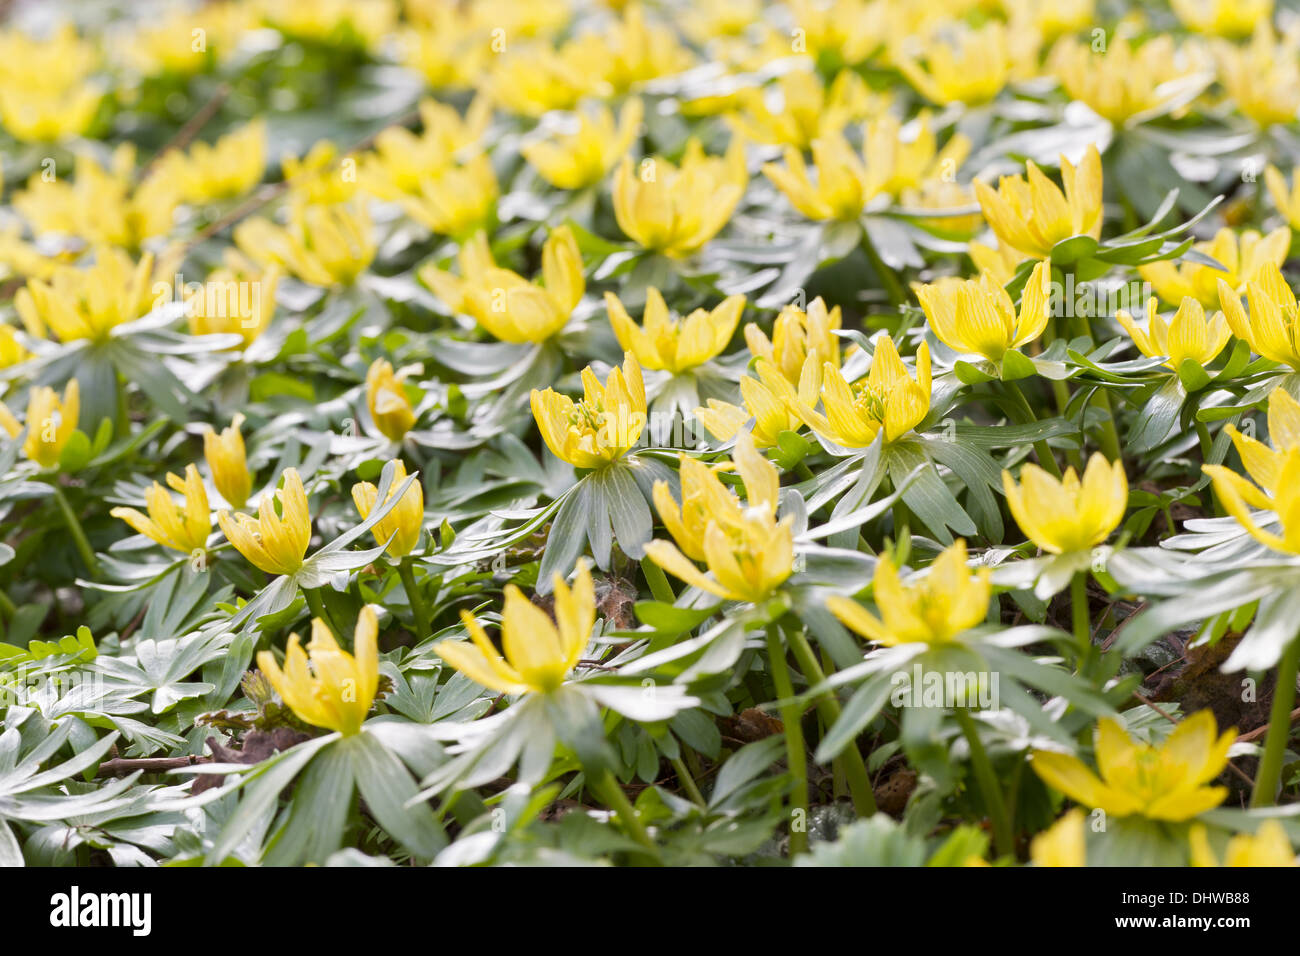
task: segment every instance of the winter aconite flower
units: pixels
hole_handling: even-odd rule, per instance
[[[77,428],[80,410],[80,394],[77,379],[71,379],[66,386],[61,400],[53,388],[46,386],[33,386],[29,393],[25,424],[28,431],[23,446],[23,455],[43,468],[52,468],[57,465],[68,441]],[[23,428],[4,404],[0,401],[0,424],[13,439]]]
[[[733,336],[745,304],[745,296],[731,295],[712,310],[697,309],[680,321],[672,317],[661,293],[653,286],[647,290],[642,324],[638,326],[629,315],[618,297],[611,292],[604,294],[610,320],[620,345],[635,356],[642,368],[677,373],[702,365],[723,351]]]
[[[816,356],[810,353],[805,372],[818,386],[812,392],[820,395],[825,414],[816,411],[809,402],[798,400],[795,406],[805,423],[824,438],[846,448],[863,448],[869,446],[883,430],[885,443],[893,442],[910,431],[924,419],[929,410],[931,387],[931,363],[928,345],[922,341],[916,356],[916,378],[910,375],[890,337],[884,334],[878,338],[870,370],[866,378],[849,385],[838,368],[825,361],[818,370]]]
[[[239,511],[246,504],[252,489],[252,478],[247,465],[245,444],[240,429],[245,418],[242,414],[237,413],[230,424],[219,433],[209,426],[204,433],[204,456],[210,470],[215,488],[232,508]]]
[[[776,467],[758,452],[750,436],[741,433],[734,449],[735,466],[744,481],[747,498],[744,506],[704,464],[683,465],[682,502],[678,507],[665,483],[657,482],[653,491],[657,510],[677,544],[661,540],[650,541],[645,547],[646,555],[656,564],[688,584],[727,600],[757,602],[766,599],[791,575],[793,566],[793,538],[790,518],[776,519],[779,477]],[[690,558],[705,562],[712,576],[701,573]]]
[[[259,118],[221,137],[214,144],[196,143],[187,151],[174,150],[166,154],[159,174],[172,177],[184,199],[190,202],[208,202],[241,197],[260,182],[264,173],[266,161],[266,122]]]
[[[806,151],[820,137],[840,133],[848,123],[864,119],[877,105],[861,77],[850,70],[842,70],[828,87],[813,70],[793,70],[779,78],[776,83],[766,89],[742,91],[740,111],[732,116],[733,127],[749,140]]]
[[[450,308],[473,317],[487,331],[500,341],[516,344],[544,342],[562,330],[585,292],[582,257],[571,228],[561,226],[550,231],[542,250],[542,284],[531,282],[514,272],[497,266],[493,259],[485,233],[480,232],[462,244],[458,257],[461,273],[459,277],[434,268],[425,268],[419,276]]]
[[[599,468],[619,458],[636,444],[645,425],[647,405],[641,370],[636,358],[628,351],[622,369],[613,368],[602,386],[590,366],[583,370],[584,397],[578,402],[549,388],[531,391],[531,407],[539,430],[548,447],[559,458],[579,468]]]
[[[714,398],[708,399],[707,406],[695,409],[696,418],[719,440],[728,441],[735,437],[752,417],[754,423],[751,434],[757,448],[766,448],[777,444],[779,436],[783,431],[798,431],[804,423],[795,409],[799,400],[810,406],[817,401],[816,384],[813,375],[801,380],[797,390],[771,362],[759,358],[755,364],[756,377],[745,375],[739,381],[743,407]]]
[[[368,410],[375,425],[384,436],[395,442],[400,442],[416,421],[416,416],[404,389],[402,378],[394,373],[391,363],[381,358],[374,361],[369,368],[366,377],[366,393]]]
[[[1300,369],[1300,318],[1297,314],[1297,300],[1278,267],[1266,262],[1255,279],[1247,282],[1246,291],[1249,308],[1249,318],[1237,293],[1223,281],[1219,282],[1220,302],[1229,326],[1236,337],[1247,342],[1255,353],[1265,358]]]
[[[1167,367],[1177,371],[1185,360],[1190,360],[1200,366],[1205,366],[1220,353],[1231,337],[1231,331],[1222,312],[1216,312],[1209,321],[1199,300],[1186,296],[1173,318],[1168,322],[1157,313],[1157,301],[1154,296],[1148,300],[1146,329],[1140,327],[1129,312],[1122,309],[1116,311],[1116,319],[1129,335],[1142,355],[1154,358],[1165,358]]]
[[[1023,533],[1036,545],[1048,553],[1059,554],[1088,550],[1106,540],[1124,516],[1128,499],[1128,485],[1122,461],[1110,462],[1098,451],[1090,458],[1081,481],[1072,466],[1059,481],[1035,464],[1027,463],[1022,466],[1019,485],[1008,471],[1003,471],[1003,486],[1011,513]]]
[[[1027,179],[1019,175],[1001,177],[996,190],[977,179],[974,186],[981,209],[998,239],[1026,256],[1041,259],[1047,258],[1058,242],[1077,235],[1099,237],[1102,223],[1102,173],[1100,156],[1095,145],[1089,145],[1078,168],[1061,156],[1063,190],[1055,186],[1032,161],[1027,162]]]
[[[1194,824],[1188,834],[1192,867],[1293,867],[1297,865],[1295,853],[1282,823],[1277,818],[1263,821],[1254,834],[1243,833],[1232,836],[1227,843],[1221,865],[1210,844],[1206,828],[1203,824]]]
[[[86,267],[63,265],[55,270],[49,282],[33,279],[15,295],[14,304],[29,333],[36,337],[44,338],[48,329],[61,343],[85,339],[100,342],[107,340],[114,328],[138,318],[149,312],[152,305],[151,277],[154,261],[152,254],[145,254],[137,264],[120,249],[96,248],[94,264]]]
[[[484,687],[504,694],[547,693],[560,688],[586,648],[596,616],[594,586],[586,562],[580,562],[571,590],[559,573],[554,576],[554,621],[514,585],[506,586],[501,629],[501,642],[504,656],[498,652],[481,625],[468,611],[461,610],[461,617],[472,642],[444,640],[434,646],[435,653],[450,665]]]
[[[774,321],[772,338],[768,337],[756,323],[748,323],[744,330],[745,339],[752,355],[775,365],[791,384],[798,384],[807,356],[814,350],[821,361],[840,367],[840,338],[833,333],[841,328],[842,321],[840,305],[828,310],[820,295],[809,304],[806,311],[794,305],[785,306]]]
[[[963,28],[936,35],[912,54],[907,51],[896,56],[898,70],[924,97],[939,105],[954,103],[977,105],[991,101],[999,94],[1011,77],[1014,65],[1012,42],[1024,44],[1027,38],[1023,35],[1013,41],[1005,25],[991,21],[978,29]]]
[[[938,556],[926,572],[902,581],[891,557],[887,554],[880,555],[873,578],[873,599],[879,611],[879,618],[852,599],[836,595],[827,598],[827,606],[843,624],[868,640],[887,646],[909,643],[942,644],[957,640],[961,634],[982,622],[988,612],[992,569],[985,566],[973,571],[967,565],[967,549],[964,541],[959,539]]]
[[[690,139],[679,167],[662,158],[648,158],[635,168],[631,157],[625,157],[616,174],[613,190],[613,201],[617,223],[624,233],[645,249],[673,257],[685,257],[695,252],[718,233],[728,223],[748,184],[743,141],[734,136],[724,157],[705,156],[699,140]]]
[[[1141,42],[1119,36],[1108,44],[1103,54],[1096,51],[1091,44],[1069,37],[1059,39],[1048,58],[1049,67],[1071,98],[1085,103],[1096,113],[1115,124],[1134,123],[1178,110],[1207,84],[1213,75],[1213,63],[1198,45],[1188,43],[1179,48],[1170,35],[1158,35]]]
[[[218,513],[218,521],[228,540],[244,557],[261,570],[274,575],[291,575],[300,569],[311,537],[311,519],[304,487],[296,468],[284,470],[282,487],[274,494],[262,496],[257,519],[242,513],[230,514],[223,510]]]
[[[1182,721],[1159,747],[1133,740],[1118,721],[1102,717],[1097,728],[1096,757],[1100,777],[1076,757],[1054,752],[1035,751],[1031,765],[1044,782],[1084,806],[1100,809],[1115,817],[1138,815],[1151,819],[1176,822],[1188,820],[1221,804],[1228,791],[1224,786],[1205,786],[1222,772],[1227,763],[1227,752],[1237,736],[1234,728],[1218,734],[1213,713],[1205,708]]]
[[[377,542],[381,545],[387,543],[387,553],[396,558],[404,557],[412,551],[418,542],[423,527],[424,513],[423,486],[417,481],[412,483],[400,500],[386,516],[373,526],[372,531]],[[360,482],[352,486],[351,494],[358,512],[364,521],[376,505],[379,490],[371,482]],[[399,459],[393,459],[394,474],[388,493],[389,500],[395,494],[407,477],[404,463]]]
[[[975,279],[944,278],[930,284],[914,286],[914,290],[937,338],[958,352],[979,354],[994,362],[999,362],[1008,349],[1017,348],[1037,338],[1045,329],[1050,317],[1049,305],[1051,277],[1050,263],[1044,261],[1037,264],[1025,284],[1018,314],[1010,296],[1002,286],[986,273]]]
[[[1228,425],[1227,430],[1253,483],[1225,466],[1206,464],[1202,469],[1211,477],[1216,492],[1225,509],[1257,540],[1275,550],[1285,553],[1300,554],[1300,404],[1279,386],[1269,395],[1268,422],[1272,448]],[[1250,512],[1250,507],[1276,512],[1281,524],[1282,536],[1263,529]]]
[[[1072,808],[1052,825],[1035,836],[1030,842],[1030,860],[1036,867],[1082,867],[1086,865],[1085,830],[1085,814],[1078,808]]]
[[[124,521],[137,532],[168,548],[185,553],[203,549],[211,530],[212,523],[207,494],[196,466],[191,464],[186,467],[184,479],[168,472],[166,479],[169,488],[184,495],[184,507],[178,508],[170,492],[156,481],[146,494],[147,515],[131,507],[114,507],[109,514]]]
[[[1300,229],[1300,166],[1293,168],[1292,175],[1292,185],[1288,187],[1285,178],[1276,166],[1270,165],[1265,170],[1265,182],[1269,193],[1279,212],[1285,219],[1292,230]]]
[[[276,308],[276,293],[281,269],[274,264],[259,272],[253,265],[232,250],[228,250],[225,267],[216,269],[209,273],[206,281],[186,295],[186,316],[190,331],[193,335],[232,334],[240,336],[246,348],[259,338],[269,325]]]
[[[369,266],[378,248],[372,236],[371,218],[364,203],[318,203],[291,202],[288,224],[280,226],[263,217],[247,220],[235,228],[234,238],[237,245],[251,259],[266,266],[276,265],[302,281],[317,286],[326,287],[351,285]]]
[[[575,115],[573,127],[564,129],[547,138],[532,141],[521,146],[521,154],[546,182],[559,189],[574,190],[583,189],[599,183],[629,149],[638,132],[642,120],[643,110],[640,100],[632,98],[623,105],[616,124],[613,115],[606,106],[593,111],[580,111]]]
[[[1171,0],[1170,6],[1181,22],[1190,30],[1210,36],[1237,39],[1249,36],[1259,23],[1269,21],[1273,12],[1274,0]]]
[[[292,635],[286,648],[283,671],[270,651],[258,652],[258,666],[287,706],[304,722],[349,736],[358,733],[370,709],[378,688],[378,619],[373,606],[365,605],[359,614],[353,637],[353,654],[341,649],[329,627],[319,617],[312,620],[312,638],[304,653],[298,635]]]
[[[1261,127],[1294,122],[1300,109],[1300,37],[1293,31],[1279,40],[1266,19],[1257,26],[1249,44],[1243,47],[1229,42],[1216,44],[1220,80],[1240,112]]]
[[[1263,236],[1254,230],[1246,230],[1239,235],[1226,228],[1219,230],[1211,241],[1194,244],[1193,248],[1220,263],[1226,271],[1192,261],[1184,261],[1177,264],[1165,260],[1138,267],[1139,275],[1152,285],[1157,295],[1167,304],[1177,307],[1188,295],[1209,309],[1219,303],[1218,282],[1223,281],[1231,288],[1239,292],[1244,290],[1248,282],[1257,280],[1264,267],[1269,264],[1280,267],[1286,259],[1290,243],[1290,230],[1282,227]]]

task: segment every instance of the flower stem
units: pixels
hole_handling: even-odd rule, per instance
[[[866,228],[862,228],[860,245],[873,270],[879,279],[884,290],[894,306],[902,306],[906,300],[906,295],[903,288],[893,270],[884,263],[874,245]]]
[[[1007,393],[1012,399],[1015,405],[1019,409],[1023,424],[1033,424],[1037,422],[1037,418],[1031,406],[1018,383],[1014,381],[1005,381],[1003,385]],[[1058,464],[1046,439],[1040,439],[1032,443],[1041,467],[1058,480],[1062,477]]]
[[[843,772],[858,816],[871,816],[877,809],[869,774],[861,754],[854,741],[836,759]],[[825,681],[826,676],[802,630],[798,628],[791,628],[785,631],[795,658],[808,681],[815,686]],[[830,693],[825,693],[815,702],[818,712],[827,728],[832,727],[840,719],[841,709],[838,700]]]
[[[1093,400],[1094,404],[1104,412],[1104,416],[1099,444],[1103,453],[1113,463],[1122,461],[1122,451],[1109,396],[1104,390],[1099,389],[1096,393]]]
[[[318,589],[304,588],[302,590],[308,607],[313,617],[321,620],[332,632],[336,640],[341,638],[341,634],[331,618]]]
[[[670,759],[671,764],[676,772],[679,782],[687,793],[692,802],[702,809],[706,808],[707,804],[693,776],[684,761],[679,757]]]
[[[652,595],[656,601],[671,605],[675,603],[676,597],[669,582],[661,568],[647,557],[640,560],[642,570]]]
[[[428,609],[415,577],[412,558],[405,556],[401,560],[398,566],[399,575],[413,612],[417,634],[417,641],[427,638],[432,632]]]
[[[98,577],[98,566],[93,549],[88,540],[77,516],[64,494],[62,489],[56,482],[51,485],[53,492],[53,496],[71,535],[82,561],[91,577]]]
[[[1087,594],[1087,572],[1076,572],[1071,581],[1071,603],[1073,632],[1078,648],[1080,670],[1091,653],[1092,649],[1090,615]]]
[[[970,748],[973,769],[991,820],[994,834],[994,845],[1000,856],[1014,856],[1014,835],[1009,814],[990,760],[980,738],[976,724],[967,707],[957,707],[954,712],[957,721]]]
[[[621,820],[629,836],[648,851],[657,862],[657,848],[635,809],[618,783],[608,769],[603,769],[587,771],[587,782],[591,789]]]
[[[1300,635],[1293,638],[1284,651],[1278,666],[1264,752],[1259,765],[1251,801],[1251,808],[1273,806],[1276,800],[1286,748],[1290,734],[1290,717],[1296,695],[1296,678],[1300,663]]]
[[[806,852],[808,847],[807,827],[809,799],[806,750],[802,732],[800,708],[794,698],[794,690],[779,631],[775,625],[769,625],[766,637],[769,663],[777,696],[783,702],[779,709],[783,724],[788,767],[794,783],[790,798],[791,825],[789,829],[790,839],[790,857]]]

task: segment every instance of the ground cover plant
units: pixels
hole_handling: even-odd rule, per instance
[[[221,0],[194,4],[8,3],[0,33],[0,400],[0,863],[7,865],[1293,865],[1300,763],[1290,743],[1300,652],[1300,324],[1292,250],[1300,219],[1300,13],[1273,0],[932,0],[645,0]]]

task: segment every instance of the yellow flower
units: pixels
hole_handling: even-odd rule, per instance
[[[614,94],[620,95],[649,81],[683,72],[693,66],[694,58],[689,49],[681,43],[675,30],[667,24],[648,24],[640,4],[630,3],[621,18],[601,31],[587,31],[580,33],[565,45],[563,56],[584,74],[602,79]]]
[[[1141,353],[1151,358],[1167,358],[1165,365],[1176,372],[1188,358],[1200,366],[1205,366],[1217,356],[1231,337],[1231,331],[1222,312],[1218,312],[1208,321],[1201,303],[1190,296],[1184,298],[1172,320],[1168,323],[1157,313],[1157,301],[1154,296],[1148,300],[1146,331],[1139,327],[1129,312],[1122,309],[1116,311],[1116,319],[1130,336]]]
[[[887,646],[909,643],[942,644],[956,641],[963,633],[981,623],[988,614],[992,568],[982,567],[972,572],[967,566],[967,549],[964,540],[959,539],[937,557],[926,573],[914,576],[904,584],[891,557],[883,553],[878,560],[873,578],[874,601],[880,612],[879,618],[853,600],[835,594],[827,599],[827,606],[843,624],[868,640]]]
[[[218,334],[239,334],[246,348],[259,338],[269,325],[274,314],[280,267],[272,265],[259,272],[232,249],[228,249],[226,257],[227,266],[209,272],[206,282],[186,295],[186,316],[190,332],[195,335]]]
[[[1259,23],[1267,23],[1271,18],[1274,4],[1273,0],[1171,0],[1170,4],[1178,18],[1189,30],[1208,35],[1236,39],[1248,37]]]
[[[767,598],[789,577],[793,569],[793,540],[790,517],[776,521],[779,476],[775,467],[758,452],[750,435],[740,434],[734,450],[735,466],[744,481],[747,499],[744,507],[705,466],[688,466],[683,474],[683,503],[679,510],[665,484],[657,481],[654,494],[657,509],[678,545],[662,540],[651,540],[644,549],[655,564],[692,586],[728,600],[758,602]],[[706,563],[712,577],[702,574],[677,545]]]
[[[1031,160],[1027,162],[1028,181],[1020,175],[1001,177],[996,191],[978,179],[973,183],[983,213],[1000,242],[1012,247],[1027,257],[1046,259],[1057,242],[1078,235],[1099,237],[1102,224],[1102,173],[1100,156],[1095,145],[1090,144],[1077,168],[1062,155],[1061,168],[1064,191],[1055,186]]]
[[[399,40],[399,52],[405,65],[422,74],[429,86],[436,90],[462,88],[471,85],[481,73],[484,65],[493,54],[491,48],[467,15],[454,5],[440,5],[431,6],[426,22],[401,34]]]
[[[1256,278],[1245,283],[1249,305],[1249,319],[1237,292],[1220,280],[1220,302],[1229,326],[1236,337],[1248,342],[1254,352],[1263,357],[1300,369],[1300,323],[1297,318],[1297,300],[1278,267],[1269,261],[1261,266]]]
[[[1085,816],[1080,808],[1073,808],[1051,826],[1034,837],[1030,845],[1030,856],[1033,864],[1042,867],[1082,867],[1086,865],[1085,833]]]
[[[975,266],[980,272],[989,274],[994,281],[1005,286],[1013,277],[1019,265],[1026,257],[1008,245],[999,242],[995,248],[973,240],[968,246],[968,254]]]
[[[913,137],[905,140],[898,119],[887,114],[865,125],[863,133],[864,146],[862,156],[855,152],[841,133],[832,133],[814,140],[811,146],[817,181],[813,182],[800,151],[788,146],[784,153],[785,167],[768,162],[763,168],[764,174],[784,193],[793,206],[807,218],[815,220],[856,220],[874,197],[883,194],[894,196],[922,187],[927,181],[948,173],[954,173],[969,151],[969,141],[960,134],[954,135],[940,152],[926,116],[921,116]]]
[[[1254,230],[1245,230],[1239,237],[1229,228],[1220,229],[1212,241],[1196,243],[1194,249],[1214,259],[1226,268],[1227,272],[1187,260],[1176,264],[1166,260],[1138,267],[1139,276],[1151,284],[1162,300],[1169,305],[1177,305],[1190,295],[1206,307],[1212,307],[1219,302],[1218,282],[1223,281],[1236,291],[1242,291],[1248,282],[1257,279],[1264,266],[1270,263],[1280,268],[1286,259],[1291,239],[1288,227],[1282,227],[1262,236]]]
[[[388,542],[387,551],[391,556],[399,558],[408,555],[419,541],[424,519],[424,500],[422,483],[414,481],[400,500],[388,514],[372,528],[377,544]],[[351,492],[354,503],[362,519],[366,519],[377,504],[378,490],[373,483],[361,482],[354,485]],[[392,498],[408,476],[403,462],[399,459],[393,459],[395,470],[386,501]]]
[[[707,406],[695,409],[696,418],[719,440],[728,441],[735,437],[752,417],[754,421],[752,437],[757,447],[766,448],[775,445],[781,432],[799,430],[804,424],[794,409],[799,399],[810,405],[816,401],[815,384],[810,377],[800,382],[802,391],[796,392],[781,371],[762,358],[754,365],[759,377],[743,376],[739,383],[744,408],[713,398],[708,399]]]
[[[338,732],[346,736],[358,733],[372,705],[379,683],[377,638],[378,618],[373,606],[365,605],[359,614],[353,638],[354,655],[342,650],[325,622],[318,618],[312,620],[312,637],[305,653],[296,634],[291,636],[286,650],[283,672],[270,651],[258,652],[258,666],[276,691],[297,717],[308,724]]]
[[[864,60],[879,48],[890,34],[891,22],[879,5],[866,0],[790,0],[784,5],[790,10],[792,22],[796,24],[806,52],[815,58],[824,52],[839,54],[848,65],[855,65]],[[789,34],[785,38],[785,56],[789,55]]]
[[[1044,330],[1050,317],[1051,264],[1044,260],[1036,265],[1025,285],[1018,315],[1009,293],[991,276],[984,272],[978,279],[966,280],[949,277],[930,284],[914,284],[913,288],[936,336],[957,352],[979,354],[994,362],[1000,362],[1007,350],[1019,347],[1037,338]]]
[[[735,331],[745,304],[745,297],[741,295],[730,296],[712,310],[697,309],[680,321],[673,319],[661,294],[655,287],[649,287],[647,294],[642,326],[638,326],[612,291],[604,294],[609,317],[620,346],[633,354],[642,367],[654,370],[666,370],[676,374],[706,363],[725,349]]]
[[[554,578],[555,621],[512,584],[506,587],[501,629],[501,640],[504,656],[497,651],[481,625],[469,612],[462,610],[460,615],[472,642],[445,640],[435,645],[434,650],[448,664],[483,686],[503,694],[548,693],[560,688],[586,648],[596,616],[594,587],[586,562],[580,560],[572,590],[558,572]]]
[[[26,360],[30,357],[30,352],[18,341],[14,327],[7,324],[0,323],[0,369],[8,368]]]
[[[376,359],[369,367],[366,378],[367,405],[372,419],[381,433],[394,442],[400,442],[416,421],[417,417],[406,395],[401,377],[395,375],[391,363],[384,359]]]
[[[135,146],[124,143],[115,149],[107,168],[87,154],[77,156],[73,178],[67,181],[61,179],[47,180],[39,171],[30,177],[27,188],[13,196],[13,206],[29,224],[34,235],[53,234],[78,238],[95,245],[104,244],[137,250],[145,240],[168,234],[180,196],[176,183],[164,174],[152,174],[136,185]]]
[[[1289,189],[1284,177],[1277,167],[1270,165],[1265,169],[1265,181],[1269,192],[1278,210],[1287,221],[1291,229],[1300,229],[1300,165],[1292,169],[1292,185]]]
[[[1105,717],[1099,721],[1095,753],[1101,778],[1075,757],[1053,752],[1035,751],[1031,765],[1045,783],[1086,807],[1098,808],[1115,817],[1138,815],[1151,819],[1175,822],[1185,821],[1220,805],[1227,793],[1225,786],[1206,787],[1227,765],[1227,753],[1237,734],[1233,728],[1216,737],[1216,723],[1211,710],[1203,709],[1182,721],[1159,747],[1132,740],[1119,722]]]
[[[209,426],[204,433],[204,455],[217,490],[232,508],[239,510],[246,504],[252,488],[252,477],[247,466],[245,445],[240,429],[245,418],[242,414],[236,413],[230,425],[218,432]]]
[[[1296,867],[1296,857],[1285,829],[1279,820],[1270,819],[1262,822],[1255,834],[1237,834],[1229,839],[1222,865],[1226,867]],[[1191,865],[1195,867],[1216,867],[1220,865],[1210,845],[1205,825],[1199,823],[1192,826],[1189,833]]]
[[[99,67],[100,59],[95,43],[79,38],[71,23],[65,23],[45,39],[36,39],[17,29],[0,30],[0,125],[16,139],[26,142],[50,143],[85,134],[91,127],[104,94],[99,85],[88,77]]]
[[[1105,540],[1121,521],[1127,507],[1128,487],[1122,461],[1112,464],[1098,451],[1090,457],[1081,482],[1073,467],[1067,468],[1063,477],[1058,480],[1035,464],[1027,463],[1022,466],[1019,486],[1008,471],[1003,471],[1003,486],[1011,513],[1023,533],[1044,551],[1055,555],[1091,549]]]
[[[543,438],[554,455],[576,467],[588,469],[599,468],[620,457],[635,445],[646,423],[646,401],[641,369],[634,356],[627,352],[622,369],[612,368],[603,386],[589,366],[583,372],[584,398],[578,402],[549,388],[531,391],[531,405],[534,417]]]
[[[283,485],[275,494],[262,497],[257,519],[242,513],[231,515],[223,509],[218,514],[218,521],[229,542],[250,562],[267,573],[279,575],[293,574],[301,568],[311,535],[311,521],[305,489],[296,468],[287,468],[283,474]],[[280,514],[276,509],[276,499],[280,505]]]
[[[466,157],[477,152],[491,119],[491,104],[481,95],[471,102],[463,118],[453,107],[428,99],[420,101],[421,132],[417,134],[402,126],[390,126],[377,135],[373,151],[359,157],[358,178],[363,187],[378,198],[392,200],[421,194],[424,180],[455,164],[457,157]]]
[[[266,162],[266,129],[264,120],[257,119],[221,137],[212,144],[197,142],[186,152],[175,150],[166,155],[161,174],[173,177],[184,199],[191,202],[208,202],[241,197],[262,180]]]
[[[842,70],[829,87],[825,87],[814,70],[794,70],[780,77],[771,89],[746,89],[739,96],[740,112],[731,117],[733,128],[747,139],[767,144],[787,146],[803,151],[819,138],[841,132],[848,123],[860,120],[884,108],[883,98],[870,93],[861,77],[851,70]]]
[[[185,553],[204,549],[212,528],[211,513],[205,488],[196,466],[191,464],[186,467],[184,480],[171,472],[166,475],[167,486],[184,495],[184,508],[178,508],[169,491],[156,481],[146,494],[147,515],[131,507],[114,507],[109,514],[125,521],[130,527],[165,547]]]
[[[344,38],[355,37],[368,49],[374,49],[396,24],[398,10],[392,0],[278,0],[263,6],[263,14],[269,24],[292,37],[311,40],[324,44],[339,45]]]
[[[1001,5],[1007,16],[1012,34],[1024,29],[1036,30],[1045,41],[1051,41],[1064,34],[1075,33],[1095,22],[1095,0],[1056,0],[1050,3],[1044,3],[1039,0],[1002,0]]]
[[[573,110],[585,96],[603,97],[612,91],[598,72],[590,70],[590,64],[578,62],[571,49],[557,50],[548,43],[537,43],[513,48],[504,55],[497,56],[484,82],[494,101],[509,113],[535,119],[552,110]]]
[[[1049,65],[1070,97],[1085,103],[1098,114],[1116,125],[1151,117],[1167,111],[1176,114],[1183,110],[1182,100],[1201,87],[1214,66],[1199,45],[1186,44],[1180,49],[1169,35],[1160,35],[1140,43],[1130,38],[1116,37],[1101,54],[1088,44],[1066,36],[1058,41],[1049,58]]]
[[[810,303],[806,312],[794,305],[784,307],[774,322],[772,336],[770,340],[758,325],[749,322],[745,327],[744,334],[751,355],[775,365],[790,384],[795,385],[799,383],[803,368],[809,354],[815,352],[821,361],[840,367],[840,338],[833,333],[842,325],[841,309],[838,305],[828,311],[823,299],[819,296]]]
[[[1254,537],[1267,546],[1281,552],[1300,553],[1300,462],[1300,404],[1280,386],[1269,393],[1268,424],[1272,449],[1228,424],[1226,428],[1253,483],[1222,465],[1204,465],[1203,469],[1212,479],[1217,493],[1226,510]],[[1277,511],[1284,532],[1281,537],[1259,528],[1247,506]]]
[[[929,409],[931,385],[931,363],[928,345],[922,341],[916,357],[916,379],[910,376],[891,338],[886,335],[878,339],[868,378],[850,385],[835,366],[828,362],[823,363],[819,373],[816,354],[811,354],[804,370],[816,383],[813,394],[820,394],[826,414],[817,413],[809,402],[797,400],[796,407],[805,423],[820,435],[839,445],[850,448],[869,447],[883,428],[885,443],[893,442],[910,431],[924,419]]]
[[[638,171],[634,169],[631,157],[625,157],[617,172],[613,189],[613,202],[617,222],[623,232],[644,248],[673,257],[687,256],[700,248],[726,225],[744,193],[748,181],[742,140],[734,136],[724,157],[706,157],[699,140],[689,140],[680,168],[660,157],[643,160]]]
[[[583,189],[601,182],[620,157],[625,154],[638,134],[643,114],[641,100],[633,98],[623,105],[616,127],[613,115],[607,107],[579,112],[575,116],[576,127],[570,126],[544,139],[537,139],[522,146],[521,154],[546,182],[559,189],[572,190]]]
[[[147,253],[136,264],[121,250],[101,247],[96,250],[94,264],[85,268],[68,265],[57,267],[48,283],[34,278],[16,294],[14,304],[29,333],[35,337],[45,338],[47,328],[63,343],[87,338],[98,342],[106,341],[114,327],[134,320],[149,312],[152,305],[150,281],[154,257]]]
[[[61,400],[52,387],[34,386],[29,393],[25,424],[28,431],[23,447],[24,456],[44,468],[51,468],[56,466],[69,439],[77,428],[79,417],[79,385],[75,377],[67,383]],[[4,404],[0,401],[0,426],[4,427],[11,438],[17,437],[22,427]]]
[[[1267,20],[1262,20],[1255,30],[1250,43],[1243,48],[1227,42],[1216,43],[1221,82],[1240,112],[1262,127],[1295,122],[1300,107],[1300,37],[1294,31],[1280,41]]]
[[[991,21],[979,28],[962,27],[930,38],[914,52],[906,49],[895,55],[896,65],[905,78],[926,98],[939,105],[955,103],[978,105],[993,100],[1006,85],[1013,72],[1012,42],[1024,47],[1032,43],[1033,50],[1020,49],[1018,56],[1037,55],[1037,36],[1022,32],[1014,42],[1004,25],[996,21]],[[923,68],[917,60],[926,62]]]
[[[324,287],[350,285],[367,269],[374,257],[377,246],[372,236],[371,219],[364,203],[344,203],[324,205],[291,201],[288,225],[280,227],[264,217],[247,220],[236,227],[234,234],[235,243],[248,257],[265,266],[277,265],[303,282]]]
[[[462,245],[458,255],[461,277],[428,266],[420,270],[420,278],[453,310],[472,316],[487,331],[499,340],[515,344],[543,342],[562,331],[585,292],[581,253],[571,230],[566,225],[552,229],[542,249],[542,286],[530,282],[511,270],[497,267],[490,252],[486,235],[480,231]]]
[[[337,145],[327,140],[322,140],[315,143],[304,157],[299,158],[289,154],[284,155],[281,160],[281,169],[284,180],[289,183],[291,200],[326,206],[347,202],[355,196],[359,186],[358,177],[345,175],[339,160]]]

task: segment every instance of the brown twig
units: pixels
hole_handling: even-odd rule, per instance
[[[123,776],[138,771],[157,773],[194,765],[208,761],[195,755],[189,755],[178,757],[156,758],[114,758],[101,763],[96,773],[96,777]]]

